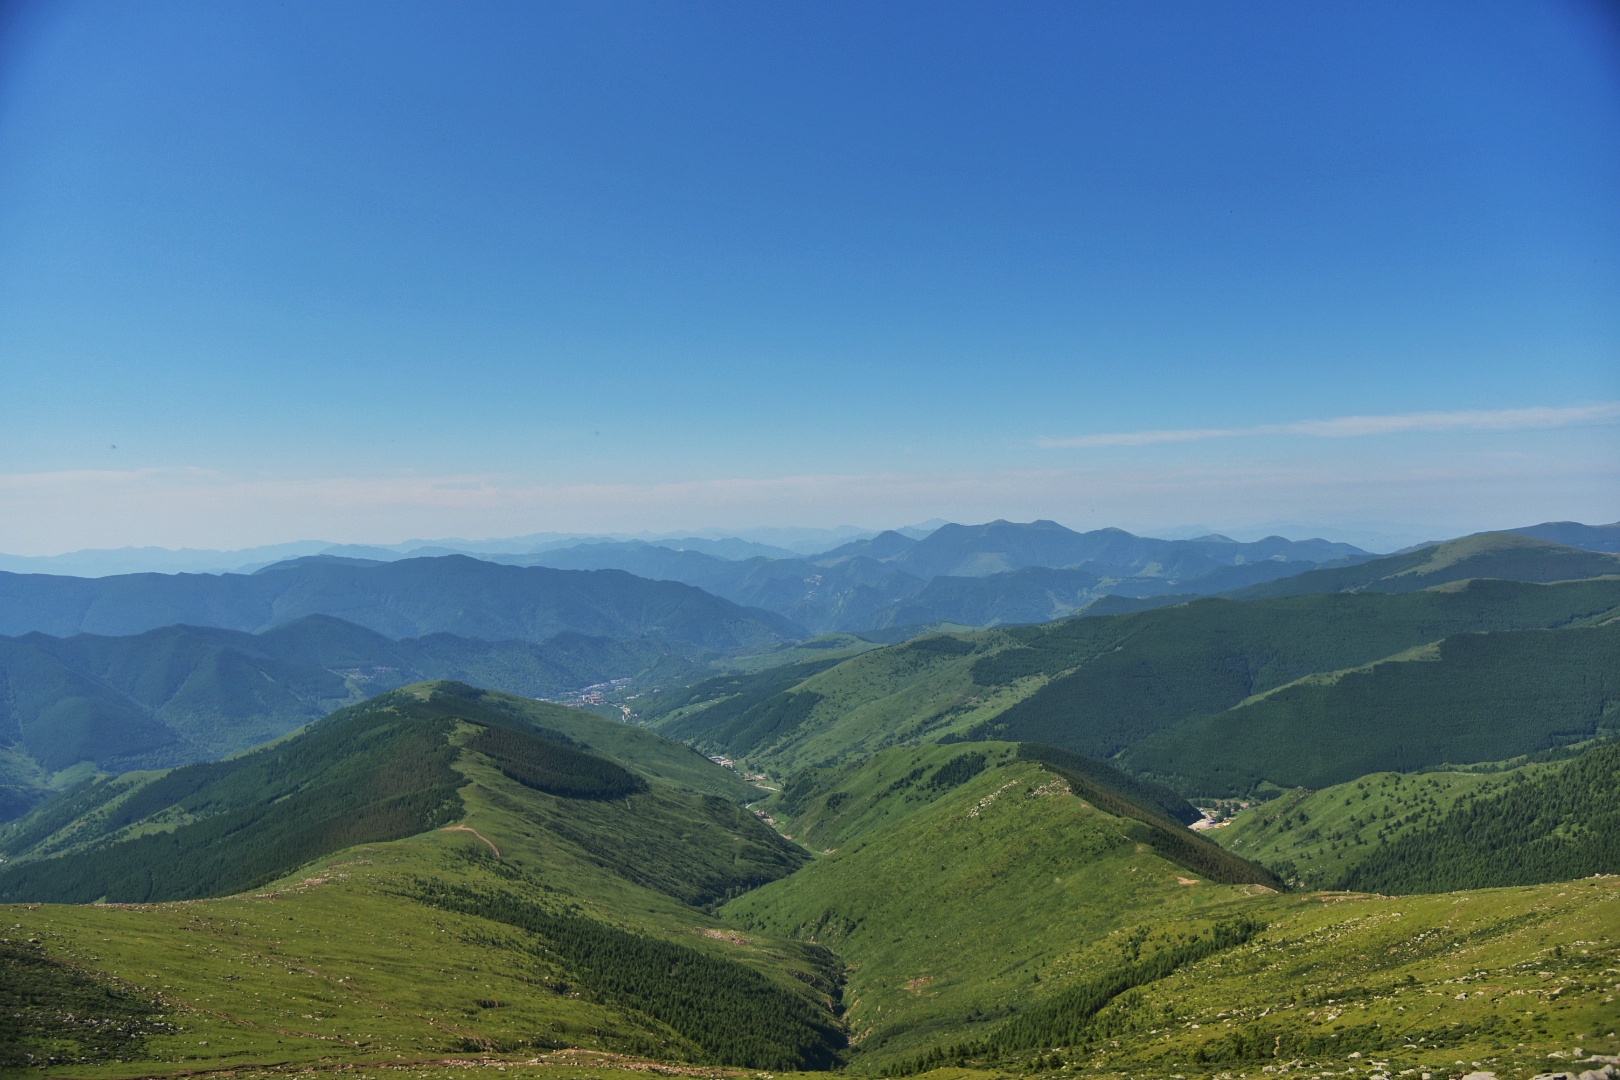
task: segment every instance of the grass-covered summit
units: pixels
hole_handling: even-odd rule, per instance
[[[359,843],[397,840],[453,823],[464,816],[468,763],[482,761],[533,795],[533,808],[565,806],[549,827],[573,831],[635,876],[681,882],[675,889],[699,899],[722,895],[792,869],[797,851],[728,800],[748,793],[746,785],[685,747],[587,713],[448,683],[426,683],[392,692],[336,713],[290,739],[238,757],[168,771],[94,780],[53,799],[1,832],[0,901],[141,902],[223,895],[259,886],[325,854]],[[722,867],[695,859],[688,871],[676,870],[677,857],[654,855],[657,828],[725,830],[744,843]],[[649,834],[643,823],[665,817]],[[578,819],[597,819],[586,829]]]

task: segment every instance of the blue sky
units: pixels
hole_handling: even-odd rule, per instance
[[[1049,517],[1077,527],[1203,525],[1408,537],[1554,518],[1614,521],[1620,510],[1620,19],[1601,3],[622,3],[174,2],[23,5],[0,24],[0,547],[23,555],[122,544],[241,546],[315,536],[343,542],[524,533]]]

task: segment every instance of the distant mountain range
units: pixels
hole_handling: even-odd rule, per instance
[[[248,575],[135,575],[88,578],[0,573],[0,688],[0,819],[21,812],[67,770],[159,767],[220,757],[274,738],[365,695],[423,679],[452,678],[530,697],[561,695],[599,681],[640,677],[639,686],[679,687],[699,680],[721,654],[769,653],[816,630],[844,625],[895,642],[915,633],[894,627],[1037,625],[1076,613],[1116,614],[1181,603],[1193,589],[1241,600],[1272,600],[1328,593],[1402,593],[1481,578],[1544,582],[1620,575],[1620,557],[1508,533],[1484,534],[1379,559],[1323,541],[1153,540],[1114,530],[1077,534],[1049,522],[945,526],[922,538],[887,532],[808,558],[735,558],[638,542],[580,544],[538,556],[567,566],[512,566],[459,555],[381,561],[326,555],[299,556]],[[1112,753],[1128,742],[1055,734],[1046,715],[1081,715],[1110,691],[1086,688],[1096,671],[1058,678],[1046,690],[1010,679],[997,723],[1019,723],[1015,737],[1055,742],[1091,753]],[[785,733],[795,726],[770,710],[810,698],[773,698],[832,662],[812,649],[786,684],[775,674],[759,684],[761,714],[738,715],[739,730]],[[1138,768],[1212,789],[1223,784],[1189,765],[1220,756],[1214,752],[1175,756],[1190,731],[1140,749]],[[695,714],[672,733],[734,753],[752,753],[759,744],[714,728],[754,696],[744,692],[723,709]],[[1488,622],[1436,625],[1434,636],[1392,640],[1387,651],[1333,653],[1336,668],[1363,663],[1452,634],[1496,627]],[[1488,686],[1490,669],[1442,664],[1411,669]],[[1288,702],[1323,696],[1301,690],[1241,714],[1267,717]],[[1047,567],[1032,561],[1082,558],[1080,567]],[[1210,703],[1212,715],[1237,705],[1240,695]],[[1257,647],[1268,654],[1291,647],[1267,638]],[[1211,747],[1236,744],[1211,727]],[[1193,663],[1234,664],[1235,658],[1198,657]],[[1161,698],[1176,679],[1158,676]],[[1140,720],[1146,705],[1121,706]],[[1295,782],[1276,769],[1265,779]],[[1241,788],[1261,774],[1230,780]]]
[[[306,557],[246,575],[123,575],[95,578],[0,573],[0,633],[14,635],[36,631],[61,636],[83,633],[127,635],[178,623],[257,632],[312,614],[332,615],[397,639],[446,632],[489,640],[545,641],[567,631],[625,641],[652,636],[676,646],[716,652],[804,637],[802,629],[772,613],[747,609],[682,583],[650,580],[615,570],[586,572],[504,565],[458,555],[379,563],[328,556]]]
[[[328,541],[308,540],[231,550],[147,547],[87,549],[49,556],[21,556],[0,553],[0,571],[75,575],[93,577],[135,573],[247,573],[273,563],[302,556],[322,554],[390,561],[416,556],[526,554],[582,543],[640,539],[684,549],[697,550],[724,558],[787,557],[824,550],[829,545],[872,534],[876,531],[847,526],[833,529],[779,528],[744,530],[743,535],[678,536],[673,534],[630,536],[547,532],[500,539],[472,540],[457,538],[409,540],[393,544],[335,544]],[[924,535],[939,522],[925,527],[907,527],[907,535]]]
[[[1038,622],[1069,615],[1101,597],[1219,592],[1289,576],[1324,565],[1348,565],[1374,556],[1350,545],[1319,540],[1291,541],[1277,536],[1246,544],[1218,536],[1189,540],[1158,540],[1110,528],[1082,534],[1045,520],[1026,523],[998,521],[972,526],[947,524],[919,538],[891,530],[803,558],[723,560],[698,552],[642,542],[581,544],[524,557],[494,556],[498,561],[576,569],[621,568],[637,575],[681,581],[744,605],[773,611],[815,632],[859,631],[938,623],[985,625]]]

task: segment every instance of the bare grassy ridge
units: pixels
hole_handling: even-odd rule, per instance
[[[1344,893],[1279,894],[1256,886],[1219,885],[1131,839],[1131,823],[1053,785],[1061,777],[1009,754],[955,790],[930,798],[919,790],[931,770],[968,746],[887,750],[864,764],[830,771],[784,827],[832,849],[803,871],[734,900],[723,912],[746,932],[787,934],[830,946],[850,965],[846,995],[856,1070],[879,1072],[964,1066],[1000,1075],[1067,1069],[1103,1075],[1214,1075],[1288,1066],[1311,1075],[1345,1070],[1459,1076],[1479,1061],[1506,1077],[1545,1071],[1548,1053],[1618,1053],[1612,998],[1620,982],[1620,878],[1597,878],[1549,886],[1396,898]],[[1027,1048],[996,1037],[1019,1017],[1038,1017],[1070,993],[1242,919],[1265,924],[1255,936],[1109,994],[1087,1021],[1053,1044]],[[921,777],[897,787],[921,765]]]

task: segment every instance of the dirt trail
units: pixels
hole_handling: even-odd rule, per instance
[[[463,824],[443,827],[441,831],[463,831],[471,833],[488,846],[498,860],[502,858],[500,850],[495,844],[472,827]]]

